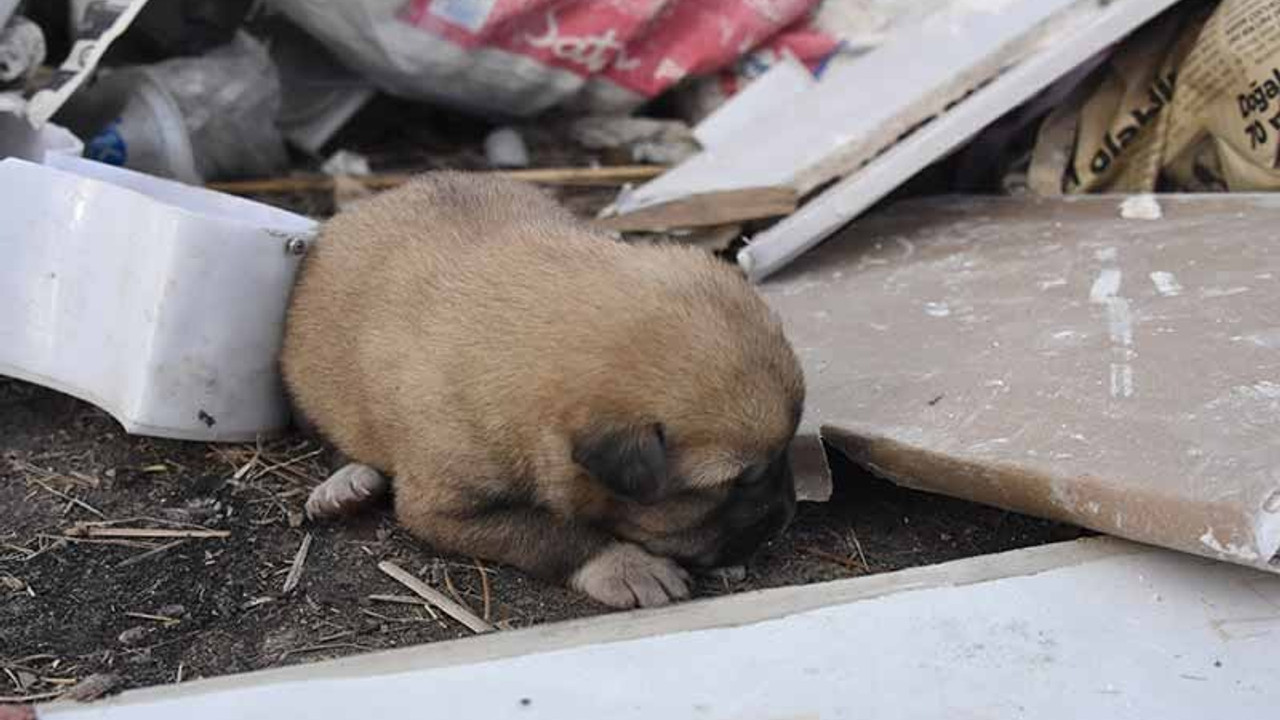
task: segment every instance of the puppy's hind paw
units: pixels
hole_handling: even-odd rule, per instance
[[[386,478],[373,468],[359,463],[350,463],[337,470],[327,479],[313,489],[305,505],[305,509],[309,518],[316,520],[351,514],[374,502],[388,491],[389,484]]]
[[[586,562],[570,579],[570,586],[609,606],[617,608],[649,607],[659,606],[689,597],[690,575],[679,565],[669,558],[654,556],[635,544],[618,542],[609,546]]]

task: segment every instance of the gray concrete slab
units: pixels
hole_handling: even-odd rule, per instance
[[[809,393],[804,432],[817,432],[862,463],[898,483],[1082,525],[1124,537],[1273,571],[1280,542],[1280,196],[1235,194],[1210,196],[950,199],[912,202],[863,219],[761,288],[783,317],[806,371]]]

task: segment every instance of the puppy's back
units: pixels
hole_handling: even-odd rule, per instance
[[[588,229],[561,206],[532,186],[468,174],[436,173],[367,200],[329,220],[305,265],[291,305],[283,358],[286,379],[301,411],[348,453],[394,473],[398,444],[422,437],[427,423],[439,443],[474,432],[502,438],[514,456],[529,449],[527,434],[574,407],[653,404],[662,398],[631,397],[628,388],[671,388],[673,406],[689,399],[678,392],[683,382],[715,397],[742,394],[728,383],[751,382],[746,369],[791,371],[791,353],[764,305],[733,270],[700,251],[684,247],[626,246]],[[584,397],[608,387],[614,398]]]

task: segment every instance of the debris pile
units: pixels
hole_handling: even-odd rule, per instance
[[[694,244],[739,267],[783,319],[811,387],[792,459],[800,500],[822,502],[833,496],[832,453],[897,484],[1262,570],[1280,572],[1280,420],[1280,251],[1267,239],[1280,214],[1280,116],[1280,0],[671,0],[586,3],[546,0],[0,0],[0,375],[52,388],[102,408],[132,435],[211,444],[216,463],[234,457],[233,488],[254,494],[268,514],[233,526],[221,499],[170,503],[171,518],[111,516],[89,501],[83,466],[58,472],[1,454],[30,497],[58,503],[60,526],[16,545],[0,516],[1,559],[25,563],[73,548],[132,549],[108,567],[128,574],[190,551],[194,564],[219,562],[210,547],[279,524],[270,573],[236,611],[268,613],[304,592],[333,549],[301,512],[308,489],[319,481],[313,454],[267,460],[261,438],[289,432],[292,422],[276,366],[294,276],[328,215],[432,169],[490,172],[542,185],[619,241]],[[476,586],[460,594],[449,576],[380,549],[356,542],[366,580],[415,595],[364,595],[367,617],[476,634],[504,629],[491,567],[465,565]],[[50,656],[0,657],[16,699],[95,698],[117,684],[109,665],[72,677]],[[139,657],[193,617],[181,603],[132,610],[130,625],[104,634],[124,658]],[[849,575],[889,568],[856,535],[791,548]],[[279,641],[272,660],[337,648],[362,649],[347,627]],[[0,566],[0,594],[36,597],[23,575]],[[393,618],[374,609],[399,604],[418,614]]]

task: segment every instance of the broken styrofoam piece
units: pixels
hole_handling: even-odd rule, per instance
[[[1200,720],[1206,717],[1261,718],[1273,716],[1280,694],[1275,678],[1274,637],[1280,630],[1280,577],[1101,537],[840,581],[740,594],[641,612],[629,612],[323,662],[133,691],[89,705],[61,702],[38,707],[42,720],[158,720],[162,718],[272,720],[282,717],[404,717],[428,707],[448,707],[450,718],[669,719],[774,718],[851,718],[907,720],[946,717],[1002,717]]]
[[[18,113],[0,112],[0,158],[15,157],[34,162],[44,162],[47,156],[53,155],[70,156],[79,156],[83,152],[84,146],[83,142],[67,129],[52,123],[47,123],[38,129],[32,126],[21,113],[21,107]]]
[[[693,132],[686,123],[681,120],[609,115],[588,115],[575,120],[568,125],[569,136],[576,142],[586,148],[594,150],[626,150],[632,162],[644,164],[673,165],[686,159],[698,152],[699,148]]]
[[[290,416],[276,365],[285,312],[297,267],[316,230],[314,221],[246,200],[74,157],[49,156],[46,167],[14,158],[0,162],[0,257],[0,373],[66,392],[109,411],[130,433],[203,441],[242,441],[286,429]]]
[[[0,84],[11,87],[25,83],[44,61],[46,49],[44,35],[39,25],[23,17],[17,17],[7,25],[0,20]]]
[[[508,126],[503,126],[494,130],[487,135],[484,141],[484,148],[489,167],[505,169],[529,167],[530,159],[528,148],[522,135],[518,129]]]
[[[1160,219],[1128,220],[1118,197],[1090,196],[1054,200],[950,198],[907,203],[864,218],[760,289],[781,318],[805,371],[809,398],[802,433],[820,432],[822,439],[878,474],[903,485],[1075,524],[1118,536],[1280,573],[1280,315],[1280,247],[1260,241],[1280,219],[1280,197],[1268,194],[1159,196]]]
[[[859,170],[841,180],[790,215],[754,237],[738,252],[738,263],[753,280],[760,281],[779,270],[835,232],[933,162],[946,155],[1009,110],[1021,104],[1173,4],[1177,0],[1127,0],[1123,2],[1081,1],[1053,27],[1053,42],[1042,41],[1033,54],[888,149]]]
[[[321,165],[321,170],[324,174],[336,177],[341,176],[353,177],[370,175],[372,170],[367,156],[359,152],[343,149],[335,152]]]

